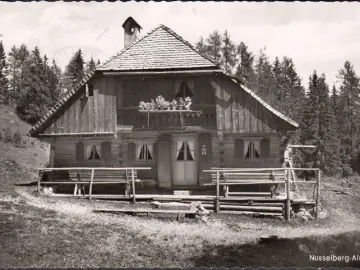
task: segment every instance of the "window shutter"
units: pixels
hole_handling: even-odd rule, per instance
[[[236,139],[235,142],[235,158],[240,159],[244,159],[244,140],[240,139]]]
[[[128,151],[127,158],[128,156],[128,161],[131,165],[136,159],[136,150],[135,148],[136,146],[134,142],[129,142],[128,145]]]
[[[80,143],[79,141],[76,145],[76,161],[84,161],[84,143],[80,141]]]
[[[267,138],[263,138],[260,143],[260,157],[263,158],[269,158],[270,156],[270,140]]]
[[[102,142],[101,149],[101,156],[104,161],[106,161],[106,162],[111,160],[111,142],[109,141],[104,141],[106,142]]]

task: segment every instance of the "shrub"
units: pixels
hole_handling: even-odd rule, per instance
[[[0,132],[0,141],[4,140],[3,139],[3,136],[1,130]]]
[[[13,136],[9,127],[7,127],[6,129],[5,127],[4,135],[4,139],[3,139],[5,143],[11,143],[13,140]]]
[[[18,147],[20,147],[21,146],[22,136],[19,130],[17,130],[14,135],[13,140],[14,145]]]

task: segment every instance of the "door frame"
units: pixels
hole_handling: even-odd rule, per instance
[[[181,186],[188,187],[198,187],[199,185],[199,149],[198,143],[199,144],[198,138],[199,140],[199,135],[196,133],[180,133],[176,134],[172,134],[172,143],[171,150],[172,148],[171,163],[171,176],[172,174],[171,185],[173,187],[183,187]],[[183,138],[184,141],[189,138],[194,139],[194,152],[195,160],[192,162],[195,162],[194,167],[196,171],[196,183],[192,184],[186,184],[182,185],[176,184],[175,183],[173,175],[175,173],[174,171],[176,164],[175,166],[176,159],[175,161],[176,151],[176,138]]]

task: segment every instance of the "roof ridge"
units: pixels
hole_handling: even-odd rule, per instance
[[[197,53],[201,56],[208,60],[217,66],[219,66],[219,63],[215,61],[208,56],[200,52],[194,48],[194,46],[182,37],[170,28],[162,24],[159,26],[164,29],[166,31],[172,35],[180,41],[184,43],[186,45],[190,47],[193,51]]]
[[[96,69],[100,68],[99,69],[107,64],[111,61],[125,52],[145,38],[147,37],[161,27],[163,25],[159,25],[146,33],[128,46],[124,48],[119,52],[118,53],[111,57],[106,61],[98,67],[96,67]]]

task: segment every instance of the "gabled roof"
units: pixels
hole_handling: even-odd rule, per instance
[[[131,71],[141,73],[145,71],[154,71],[158,73],[167,71],[172,72],[187,72],[194,71],[198,72],[202,70],[211,73],[220,73],[230,78],[242,88],[257,100],[270,111],[292,125],[298,127],[297,123],[279,112],[270,106],[252,91],[244,86],[240,81],[224,73],[216,63],[208,57],[196,51],[193,46],[166,26],[160,25],[149,33],[118,53],[103,64],[96,68],[96,70],[89,73],[51,109],[33,126],[29,132],[29,136],[36,136],[41,128],[49,122],[54,114],[58,111],[95,75],[96,71]]]
[[[197,52],[190,43],[189,43],[166,26],[160,25],[138,40],[118,53],[118,54],[102,65],[96,70],[107,71],[129,71],[152,70],[197,69],[218,68],[218,64],[214,62],[208,57]]]

